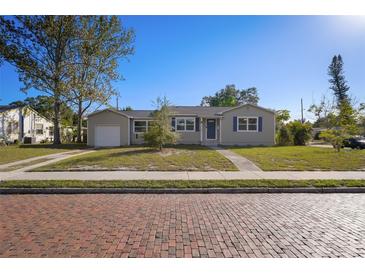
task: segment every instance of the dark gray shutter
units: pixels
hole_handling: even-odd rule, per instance
[[[235,115],[233,118],[233,131],[236,132],[237,130],[237,118]]]
[[[171,120],[171,123],[172,131],[175,131],[175,118],[174,116]]]
[[[198,116],[195,120],[195,125],[197,133],[200,129],[200,119]]]
[[[258,131],[261,132],[262,132],[263,122],[263,121],[262,117],[258,117]]]

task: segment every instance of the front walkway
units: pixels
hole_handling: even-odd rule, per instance
[[[213,149],[228,159],[237,167],[239,171],[262,171],[261,169],[252,162],[246,158],[240,155],[239,155],[232,151],[221,147],[211,147],[211,149]]]
[[[0,195],[0,218],[1,222],[0,245],[0,257],[260,257],[365,257],[365,194],[359,194],[222,194],[146,195],[120,194],[87,195]]]

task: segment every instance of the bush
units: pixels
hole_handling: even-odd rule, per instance
[[[50,143],[50,142],[49,138],[47,138],[40,141],[41,144],[45,144]]]
[[[65,128],[64,130],[61,130],[61,139],[62,143],[69,143],[73,142],[75,134],[73,129],[69,128]]]
[[[307,142],[311,139],[311,135],[312,127],[309,123],[302,123],[299,121],[292,121],[287,125],[291,133],[293,140],[294,145],[306,145]]]
[[[344,140],[349,137],[345,130],[341,129],[330,129],[322,132],[321,131],[320,137],[326,141],[330,142],[335,149],[339,152],[341,148],[343,145]]]
[[[288,127],[284,125],[279,130],[277,138],[277,144],[283,146],[287,145],[291,145],[293,141],[292,138],[291,132],[289,131]]]

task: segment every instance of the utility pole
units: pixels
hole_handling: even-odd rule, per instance
[[[118,91],[116,94],[116,109],[119,110],[119,99],[120,95]]]
[[[302,125],[304,122],[303,107],[303,100],[301,97],[301,119]]]

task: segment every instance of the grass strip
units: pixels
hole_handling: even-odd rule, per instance
[[[12,180],[8,181],[0,182],[0,188],[231,188],[254,187],[290,188],[303,187],[365,187],[365,180],[190,180],[178,180],[174,181],[162,180],[142,180],[120,181],[93,181],[71,180],[59,180],[33,181],[23,180],[21,181]]]

